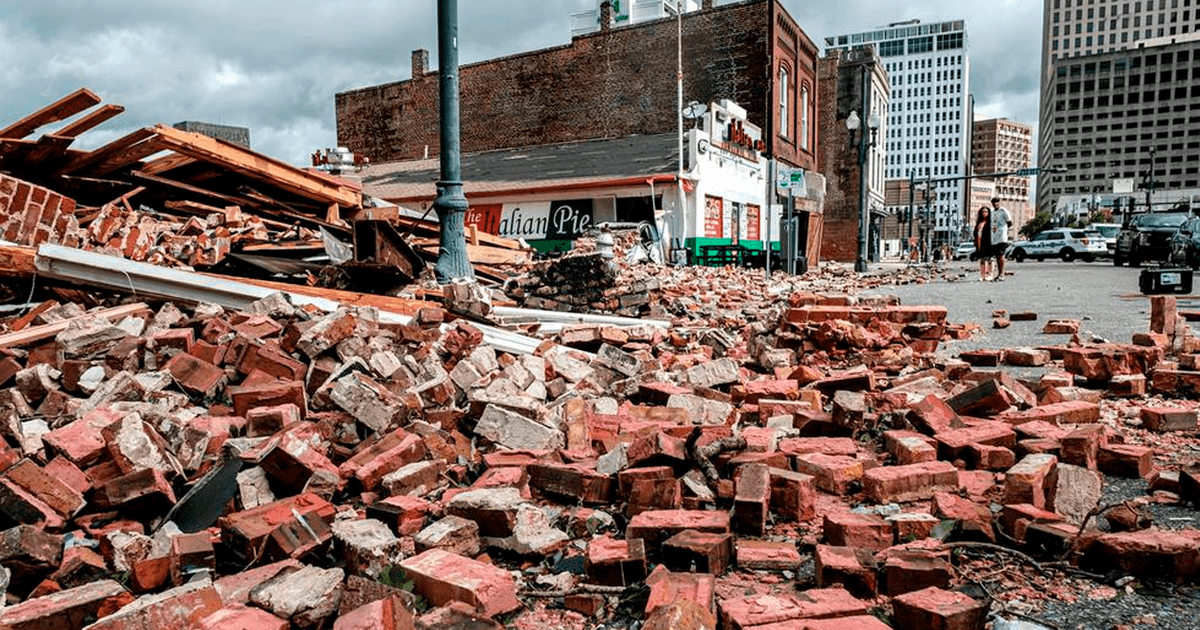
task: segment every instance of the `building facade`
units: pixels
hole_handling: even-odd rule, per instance
[[[1066,173],[1038,177],[1037,209],[1062,215],[1070,204],[1074,215],[1082,214],[1084,205],[1120,213],[1126,210],[1160,210],[1191,199],[1200,192],[1200,38],[1194,32],[1174,43],[1146,41],[1125,50],[1061,58],[1053,61],[1050,79],[1042,88],[1039,167],[1065,167]]]
[[[1031,167],[1033,161],[1033,126],[1012,121],[1005,118],[975,120],[972,143],[973,174],[1010,173]],[[1008,210],[1013,223],[1013,233],[1033,218],[1033,206],[1030,202],[1031,190],[1030,177],[1011,175],[992,179],[991,196],[981,201],[974,196],[977,190],[989,188],[972,185],[972,198],[969,205],[966,219],[968,223],[973,222],[974,213],[980,206],[989,202],[992,195],[1000,198],[1002,206]]]
[[[749,0],[715,7],[714,0],[686,3],[681,17],[665,12],[674,2],[643,0],[632,3],[601,1],[594,30],[588,24],[593,18],[577,18],[577,33],[570,44],[461,66],[460,71],[461,150],[465,153],[670,133],[681,135],[677,76],[681,76],[684,103],[734,102],[746,112],[746,124],[762,130],[762,157],[789,167],[816,171],[817,108],[816,85],[817,47],[777,0]],[[368,158],[372,164],[433,158],[439,152],[438,74],[429,70],[429,54],[421,50],[413,52],[411,79],[336,94],[338,144]],[[794,200],[796,209],[807,223],[802,234],[820,234],[822,199],[817,193]],[[688,177],[680,171],[673,195],[679,211],[663,218],[677,223],[661,226],[675,240],[688,232],[681,220]],[[774,194],[765,205],[778,207],[788,199]],[[818,248],[807,249],[810,265],[819,260]],[[639,18],[620,19],[624,10],[637,11]],[[464,168],[463,179],[467,183],[473,174]],[[681,239],[672,248],[685,247]]]
[[[874,30],[825,38],[827,49],[842,49],[869,43],[876,46],[890,81],[891,97],[887,119],[888,134],[882,140],[886,154],[885,179],[930,180],[936,186],[929,218],[932,246],[956,243],[963,235],[963,210],[968,197],[965,177],[969,159],[969,139],[971,128],[969,42],[964,22],[960,20],[924,24],[915,20],[895,23]]]
[[[873,46],[868,44],[851,48],[830,50],[818,63],[821,131],[820,170],[826,176],[827,192],[825,200],[821,251],[823,259],[850,262],[858,259],[858,240],[863,221],[867,221],[867,261],[877,261],[890,254],[881,244],[884,216],[884,188],[886,155],[884,139],[888,134],[889,81],[883,62]],[[859,130],[852,132],[846,124],[852,113],[857,117]],[[866,134],[867,143],[863,162],[859,162],[859,152],[863,147],[862,134]],[[871,119],[877,119],[878,127],[873,133],[870,126]],[[864,173],[866,186],[862,186]]]
[[[1200,3],[1189,0],[1044,0],[1043,20],[1042,81],[1044,85],[1051,77],[1052,64],[1060,59],[1133,48],[1150,40],[1160,40],[1195,34],[1200,27]]]

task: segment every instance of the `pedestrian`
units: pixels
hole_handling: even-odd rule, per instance
[[[980,281],[990,281],[992,256],[993,256],[991,236],[992,230],[989,206],[981,206],[978,210],[973,233],[975,250],[970,257],[978,260],[980,265]]]
[[[1000,199],[994,196],[991,200],[992,207],[991,214],[991,241],[996,262],[996,281],[1002,281],[1005,276],[1005,255],[1009,245],[1009,229],[1011,222],[1011,218],[1007,210],[999,205]]]

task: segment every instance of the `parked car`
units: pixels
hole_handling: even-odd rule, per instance
[[[959,243],[953,253],[952,258],[955,260],[969,260],[975,251],[975,247],[973,243],[969,241],[966,241]]]
[[[1145,261],[1166,261],[1171,253],[1171,237],[1188,217],[1186,212],[1155,212],[1136,215],[1123,225],[1119,233],[1113,257],[1113,265],[1120,266],[1127,262],[1132,266],[1138,266]]]
[[[1185,220],[1171,237],[1171,252],[1168,260],[1172,265],[1187,266],[1194,270],[1200,268],[1200,216],[1193,215]]]
[[[1078,258],[1089,263],[1105,253],[1106,247],[1098,233],[1090,233],[1078,228],[1055,228],[1039,232],[1031,240],[1014,242],[1008,253],[1008,257],[1017,262],[1021,262],[1027,258],[1032,258],[1041,261],[1049,257],[1057,257],[1068,263]]]
[[[1103,257],[1111,258],[1115,252],[1116,242],[1120,229],[1120,223],[1093,223],[1085,228],[1087,231],[1098,231],[1105,240],[1106,246],[1106,252]]]

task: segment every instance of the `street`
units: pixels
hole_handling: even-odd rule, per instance
[[[1109,259],[1090,263],[1061,261],[1006,263],[1007,276],[1003,282],[979,282],[978,263],[966,261],[948,261],[943,268],[963,273],[957,281],[945,281],[936,274],[930,283],[880,287],[865,293],[897,295],[904,305],[941,304],[948,308],[948,321],[955,324],[976,323],[982,328],[982,333],[947,346],[946,351],[956,354],[964,350],[1062,344],[1065,336],[1041,334],[1044,324],[1051,319],[1079,319],[1081,339],[1088,342],[1098,337],[1110,342],[1129,343],[1132,333],[1147,331],[1149,324],[1149,297],[1141,293],[1138,286],[1140,268],[1114,267]],[[992,313],[999,308],[1009,313],[1030,311],[1038,313],[1037,321],[1013,321],[1008,329],[993,329]],[[1200,309],[1200,295],[1177,295],[1179,311]]]

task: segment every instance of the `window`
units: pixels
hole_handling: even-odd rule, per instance
[[[779,71],[779,92],[780,96],[779,107],[779,135],[785,137],[789,137],[789,94],[790,90],[789,73],[785,67],[781,67]]]
[[[807,85],[801,88],[800,111],[801,120],[800,125],[800,133],[801,147],[804,151],[809,149],[809,91]]]

